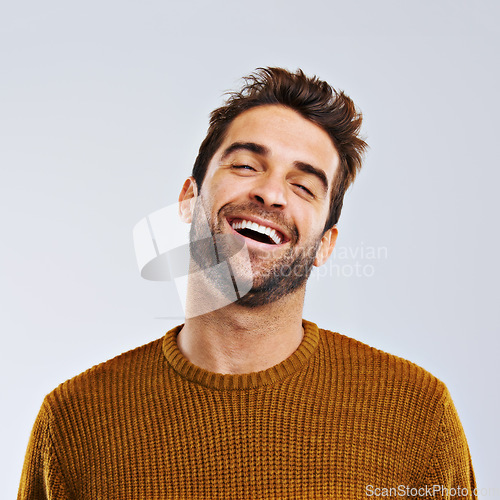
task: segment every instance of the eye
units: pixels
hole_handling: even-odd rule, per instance
[[[304,192],[306,194],[311,197],[314,197],[314,195],[311,190],[306,187],[306,186],[299,184],[294,184],[299,190]]]
[[[244,170],[255,171],[255,169],[249,165],[243,164],[241,165],[232,165],[230,166],[234,169],[240,170]]]

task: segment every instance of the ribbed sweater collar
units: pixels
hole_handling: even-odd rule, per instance
[[[284,379],[302,368],[312,356],[319,343],[319,331],[316,324],[303,320],[304,335],[301,343],[293,354],[280,363],[262,371],[245,374],[223,374],[207,371],[191,363],[179,350],[177,344],[177,336],[183,325],[178,326],[166,333],[163,342],[163,352],[168,362],[177,373],[189,381],[217,390],[240,390],[251,389],[276,383]]]

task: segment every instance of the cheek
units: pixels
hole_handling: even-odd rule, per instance
[[[229,200],[240,198],[246,194],[248,194],[248,183],[243,182],[239,179],[232,179],[225,176],[224,177],[220,176],[220,177],[215,176],[211,185],[211,193],[214,199],[219,201],[226,200],[231,201]]]
[[[238,191],[238,186],[230,183],[226,179],[223,181],[215,178],[210,179],[210,183],[203,184],[200,194],[203,199],[203,204],[206,211],[213,214],[218,212],[222,207],[239,199],[240,199],[240,195]]]
[[[308,213],[304,210],[298,214],[298,218],[295,219],[297,223],[297,227],[299,231],[300,238],[303,242],[307,241],[309,243],[317,242],[323,235],[323,230],[326,223],[326,218],[328,214],[321,211],[316,211]]]

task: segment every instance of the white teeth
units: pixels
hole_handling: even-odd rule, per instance
[[[274,229],[272,229],[269,235],[272,240],[277,244],[279,244],[281,243],[281,239]]]
[[[282,240],[281,236],[279,235],[277,231],[266,226],[263,226],[254,222],[245,220],[240,221],[231,223],[232,228],[236,230],[239,229],[245,229],[247,228],[268,236],[272,239],[275,244],[281,244]]]

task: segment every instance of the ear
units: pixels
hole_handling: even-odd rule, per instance
[[[323,236],[318,250],[316,256],[314,263],[315,266],[318,267],[322,265],[327,261],[331,254],[335,246],[338,235],[338,230],[337,226],[333,226],[333,227],[326,231]]]
[[[187,223],[191,223],[195,203],[198,193],[197,185],[195,180],[193,177],[189,177],[185,181],[180,193],[179,198],[179,214],[182,221]]]

